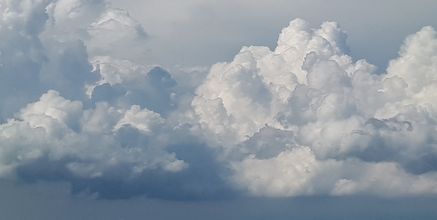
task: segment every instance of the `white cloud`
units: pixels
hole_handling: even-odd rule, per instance
[[[237,136],[235,141],[241,141],[252,135],[267,124],[277,128],[284,129],[287,125],[281,122],[278,117],[288,117],[287,114],[295,114],[301,116],[291,120],[318,120],[314,117],[330,118],[350,114],[346,111],[351,111],[352,97],[348,97],[351,83],[349,75],[362,70],[372,69],[369,65],[363,62],[353,63],[350,57],[341,53],[337,46],[344,43],[344,34],[334,23],[324,23],[320,29],[312,30],[306,22],[301,20],[296,20],[291,22],[289,27],[285,28],[279,37],[278,46],[275,51],[271,51],[266,47],[244,47],[231,63],[217,64],[213,66],[207,79],[198,89],[193,104],[195,110],[199,115],[204,126],[219,134],[227,132]],[[216,103],[223,106],[222,113],[218,114],[212,111],[205,111],[210,103]],[[211,118],[217,118],[216,114],[225,117],[218,119],[217,124],[226,121],[232,122],[219,131],[217,126]],[[338,42],[329,42],[337,39]],[[234,140],[225,138],[222,140]],[[291,112],[292,108],[296,112]]]
[[[437,128],[437,107],[435,103],[437,91],[437,35],[433,27],[426,27],[407,39],[397,58],[391,61],[386,73],[376,73],[376,67],[363,60],[356,60],[347,54],[346,35],[335,22],[326,22],[314,29],[305,20],[295,19],[280,33],[276,48],[253,46],[242,48],[232,61],[214,64],[205,78],[203,68],[177,69],[175,75],[144,60],[149,38],[141,24],[122,9],[114,9],[104,0],[14,1],[2,0],[0,7],[0,178],[31,180],[58,180],[71,182],[73,190],[85,190],[113,198],[135,196],[141,194],[168,198],[225,194],[237,189],[252,195],[275,197],[305,195],[375,195],[392,196],[437,193],[437,141],[434,134]]]
[[[145,108],[146,105],[152,109],[171,110],[167,106],[175,83],[169,74],[161,68],[155,68],[125,60],[116,59],[137,55],[133,53],[128,56],[121,54],[121,50],[127,52],[147,37],[140,24],[136,23],[125,11],[112,9],[105,1],[62,0],[58,1],[1,1],[0,35],[3,43],[0,43],[1,55],[0,82],[1,110],[0,125],[1,177],[38,180],[53,179],[72,182],[73,188],[84,186],[84,190],[105,194],[103,187],[92,187],[96,180],[108,185],[122,182],[120,190],[112,192],[116,195],[136,195],[136,191],[126,186],[140,180],[145,185],[154,186],[160,179],[144,181],[144,176],[174,175],[185,171],[189,166],[187,162],[177,159],[176,155],[166,149],[173,134],[172,127],[160,114]],[[92,89],[105,83],[123,89],[118,98],[103,93],[100,100],[88,95],[95,95]],[[105,47],[110,50],[101,52],[102,57],[95,57],[94,49],[105,44],[101,43],[111,43],[114,47]],[[106,42],[113,33],[122,34],[114,42]],[[140,190],[142,194],[151,190],[146,188]],[[88,88],[91,88],[91,94],[86,94]],[[150,96],[144,101],[142,95]],[[111,197],[108,193],[100,196]],[[157,196],[164,194],[156,192]]]
[[[126,83],[132,84],[135,83],[142,82],[147,74],[152,68],[150,67],[139,65],[128,60],[121,60],[115,59],[109,56],[98,56],[92,58],[90,62],[93,64],[94,69],[98,70],[101,78],[100,82],[97,84],[102,84],[107,83],[111,85]]]
[[[65,37],[85,37],[87,26],[88,25],[96,20],[99,16],[99,14],[103,13],[108,6],[105,0],[58,0],[52,2],[47,8],[47,12],[49,15],[50,26],[52,26],[48,28],[53,28],[56,34]]]
[[[277,157],[269,159],[256,159],[255,156],[250,156],[241,162],[233,165],[235,170],[236,170],[235,181],[242,187],[246,188],[252,194],[260,196],[277,196],[275,197],[302,195],[310,192],[311,188],[310,184],[313,177],[316,173],[319,165],[317,162],[315,157],[310,148],[301,147],[281,152]]]
[[[334,23],[328,21],[315,30],[304,21],[298,19],[282,30],[277,46],[273,51],[265,47],[244,47],[230,63],[219,63],[213,66],[205,82],[198,88],[192,105],[207,140],[225,153],[225,158],[231,161],[234,172],[231,182],[255,195],[270,196],[289,196],[315,194],[351,194],[400,195],[436,193],[436,165],[432,161],[436,156],[437,144],[432,134],[437,125],[433,119],[437,114],[434,104],[435,82],[436,33],[432,27],[426,27],[406,40],[399,57],[391,62],[386,74],[377,74],[374,67],[363,60],[355,61],[346,54],[345,33]],[[284,141],[282,132],[288,133],[288,138]],[[274,131],[267,135],[261,136],[267,130]],[[304,148],[296,146],[309,146]]]
[[[94,109],[83,109],[82,102],[66,100],[54,91],[50,91],[41,97],[39,101],[30,104],[19,113],[16,118],[2,124],[0,129],[3,160],[0,161],[3,169],[30,165],[48,157],[48,161],[58,161],[62,163],[57,166],[65,166],[76,176],[91,178],[103,175],[110,175],[120,166],[128,165],[129,173],[121,174],[125,176],[136,175],[150,169],[161,169],[176,172],[183,169],[187,166],[183,161],[177,160],[173,154],[166,152],[164,146],[154,146],[153,142],[148,144],[132,140],[125,146],[119,138],[127,138],[135,136],[135,130],[141,131],[140,140],[145,141],[152,138],[163,126],[164,120],[156,113],[134,106],[129,109],[115,109],[103,104],[99,105]],[[109,120],[105,120],[105,116],[110,116]],[[123,131],[123,135],[118,134]]]
[[[123,118],[115,125],[114,129],[118,130],[124,126],[131,126],[147,134],[150,134],[151,132],[152,127],[161,125],[165,122],[164,121],[160,116],[160,115],[151,111],[147,110],[148,109],[141,110],[139,106],[132,106],[125,114]]]
[[[350,160],[318,160],[309,147],[297,147],[291,150],[286,150],[282,152],[275,157],[268,159],[256,159],[254,155],[250,156],[242,161],[234,164],[235,173],[233,180],[239,187],[254,195],[272,197],[283,197],[309,195],[333,195],[337,196],[352,195],[395,196],[424,195],[437,193],[437,175],[435,172],[418,175],[414,175],[407,172],[396,163],[392,162],[382,162],[372,163],[349,159]]]
[[[95,21],[91,23],[87,30],[90,37],[88,42],[87,42],[90,53],[94,55],[110,55],[113,57],[124,59],[141,60],[147,50],[146,44],[147,42],[148,36],[141,24],[131,18],[127,11],[119,9],[113,9],[109,8]]]

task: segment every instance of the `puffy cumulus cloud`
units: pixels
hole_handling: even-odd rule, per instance
[[[279,153],[276,157],[268,159],[256,159],[254,154],[240,162],[236,163],[234,169],[236,170],[235,179],[238,185],[247,186],[248,190],[255,195],[268,196],[289,196],[303,194],[311,190],[310,182],[315,173],[315,169],[319,166],[314,155],[309,148],[302,148],[304,147],[285,150]]]
[[[93,56],[110,56],[122,59],[140,60],[144,58],[144,54],[147,50],[146,46],[148,35],[140,23],[131,17],[128,12],[122,9],[112,8],[107,0],[58,0],[51,3],[47,8],[49,19],[46,32],[43,36],[53,37],[64,40],[74,40],[79,39],[85,42],[88,52]]]
[[[30,101],[35,101],[38,97],[49,89],[54,89],[60,92],[65,96],[69,98],[82,98],[85,85],[96,80],[97,77],[91,73],[92,68],[88,61],[88,54],[86,50],[86,45],[79,39],[63,39],[51,33],[47,25],[52,16],[48,11],[53,5],[58,3],[62,5],[62,1],[44,1],[40,0],[18,1],[7,1],[5,0],[0,2],[1,17],[0,24],[0,35],[2,43],[0,44],[1,58],[0,76],[1,98],[0,102],[2,106],[0,116],[1,121],[9,117]]]
[[[382,91],[390,100],[384,108],[380,109],[377,113],[380,117],[392,117],[399,114],[407,114],[408,111],[421,111],[435,112],[436,108],[435,104],[430,101],[436,93],[432,90],[436,90],[435,84],[437,77],[435,74],[437,67],[436,61],[437,57],[436,53],[437,49],[437,32],[431,27],[425,27],[414,35],[408,37],[400,52],[400,57],[391,61],[387,70],[387,74],[384,78],[383,82],[384,86]]]
[[[280,197],[310,195],[349,195],[404,196],[422,194],[433,194],[437,193],[437,174],[434,172],[416,175],[407,172],[394,162],[381,162],[373,163],[360,161],[355,159],[341,160],[328,159],[324,160],[317,159],[315,155],[309,147],[296,147],[290,150],[285,150],[274,157],[267,159],[257,159],[255,155],[251,155],[242,161],[233,164],[233,168],[236,172],[231,180],[242,189],[247,190],[253,195],[273,197]]]
[[[179,105],[178,96],[194,89],[180,88],[169,72],[161,67],[136,62],[135,58],[142,60],[132,47],[143,53],[142,45],[147,38],[144,29],[124,10],[111,8],[107,2],[98,0],[18,1],[2,0],[0,4],[0,64],[0,178],[8,178],[23,181],[66,181],[70,183],[74,192],[90,192],[104,198],[126,198],[139,195],[173,199],[202,198],[214,195],[224,196],[229,190],[219,175],[222,169],[200,139],[193,135],[188,126],[170,116]]]
[[[147,42],[148,36],[144,29],[138,22],[131,18],[127,11],[119,9],[109,9],[104,12],[99,19],[91,24],[88,29],[88,32],[90,36],[89,43],[89,49],[91,54],[102,55],[110,54],[115,57],[120,58],[128,58],[133,60],[137,60],[144,56],[144,53],[148,51],[145,46]],[[111,44],[111,48],[107,46]]]
[[[336,24],[331,22],[323,24],[320,29],[312,30],[306,22],[298,19],[291,22],[289,27],[285,28],[280,35],[277,48],[273,51],[266,47],[244,47],[231,63],[216,64],[212,68],[207,80],[197,89],[197,95],[193,102],[193,106],[201,121],[204,126],[215,133],[231,137],[222,139],[237,142],[241,141],[252,135],[267,124],[277,128],[283,128],[288,127],[292,124],[300,124],[310,121],[317,121],[317,118],[333,119],[337,117],[347,117],[350,111],[354,111],[351,107],[353,103],[349,94],[353,91],[351,76],[354,72],[362,72],[367,75],[374,68],[363,60],[353,64],[351,58],[341,53],[345,38],[343,33]],[[300,117],[291,117],[291,110]],[[210,108],[214,105],[219,107]],[[337,38],[339,42],[334,42]]]
[[[71,184],[73,192],[81,193],[88,192],[102,198],[127,198],[140,195],[171,199],[189,199],[228,196],[231,191],[217,174],[223,172],[206,147],[185,129],[174,124],[153,111],[134,105],[123,108],[109,105],[103,101],[92,108],[86,108],[81,101],[74,101],[63,98],[58,92],[51,90],[41,96],[39,100],[29,104],[7,122],[0,125],[0,177],[32,182],[40,180],[51,181],[67,181]]]
[[[34,101],[47,90],[52,89],[60,92],[62,96],[71,99],[85,99],[85,89],[100,79],[99,73],[94,73],[90,60],[99,55],[112,57],[114,59],[125,59],[136,58],[141,60],[140,53],[144,53],[144,43],[147,37],[143,27],[132,18],[124,10],[111,8],[109,3],[104,0],[45,0],[11,1],[4,0],[0,2],[1,13],[0,22],[0,68],[1,102],[0,119],[4,120],[29,102]],[[101,50],[105,45],[108,50]],[[107,47],[108,43],[112,47]]]
[[[118,109],[103,103],[92,109],[84,109],[81,101],[71,101],[61,97],[59,93],[51,90],[41,96],[40,100],[27,106],[18,113],[15,118],[1,125],[2,153],[4,160],[2,160],[2,169],[5,173],[9,169],[17,169],[21,166],[34,166],[41,159],[46,159],[50,162],[63,161],[65,168],[74,175],[90,178],[104,176],[107,171],[125,166],[130,172],[117,174],[131,177],[150,169],[160,169],[171,172],[176,172],[186,168],[188,164],[176,159],[174,155],[163,150],[159,143],[151,143],[154,141],[147,141],[158,131],[164,127],[164,120],[158,114],[135,105],[127,109]],[[132,140],[124,140],[124,136],[131,136]],[[63,169],[59,164],[55,169]],[[138,141],[133,140],[135,136]]]
[[[33,82],[38,82],[38,76],[34,73],[40,70],[45,57],[41,50],[42,46],[39,40],[38,35],[44,27],[47,16],[43,11],[48,1],[1,1],[0,4],[0,83],[0,104],[2,107],[0,111],[0,120],[16,111],[30,100],[36,97],[28,92],[28,90],[39,90],[40,86]],[[16,95],[10,97],[11,92]]]
[[[114,8],[105,0],[30,0],[20,1],[0,0],[0,177],[25,181],[65,181],[71,184],[73,192],[90,192],[104,198],[125,198],[141,195],[172,199],[224,197],[246,193],[259,196],[336,195],[377,195],[392,196],[437,193],[437,141],[434,134],[437,130],[436,83],[437,36],[433,28],[427,26],[406,40],[397,59],[391,61],[386,73],[377,73],[374,66],[363,60],[355,60],[347,54],[346,35],[335,22],[326,22],[316,29],[298,18],[281,31],[275,50],[255,46],[243,47],[231,62],[214,64],[207,75],[203,68],[174,68],[170,71],[143,60],[147,51],[148,35],[142,26],[125,11]]]
[[[115,105],[122,106],[136,104],[150,109],[161,114],[166,115],[175,110],[178,104],[178,97],[180,93],[177,93],[178,85],[170,73],[161,67],[157,66],[150,66],[137,64],[128,60],[120,60],[105,56],[106,57],[96,57],[91,60],[95,70],[101,75],[101,79],[94,84],[89,86],[88,90],[88,94],[93,102],[105,101]]]
[[[437,130],[435,104],[437,40],[436,31],[430,27],[425,27],[417,33],[407,38],[398,58],[391,61],[386,73],[375,73],[375,67],[364,60],[355,60],[347,55],[346,34],[334,22],[325,22],[318,28],[312,28],[304,20],[296,19],[280,33],[277,46],[273,51],[266,47],[243,47],[231,62],[214,64],[203,84],[199,86],[192,102],[193,111],[199,122],[206,140],[223,154],[223,160],[229,161],[232,172],[230,182],[252,194],[264,196],[289,196],[318,194],[341,195],[349,194],[402,195],[436,193],[437,180],[436,175],[437,142],[433,134]]]
[[[73,38],[81,37],[85,37],[87,30],[87,26],[96,20],[102,12],[103,13],[109,6],[105,0],[59,0],[55,1],[52,1],[47,8],[47,12],[49,15],[49,27],[47,28],[52,28],[52,33],[50,34],[55,34],[59,36],[67,37],[69,36]]]

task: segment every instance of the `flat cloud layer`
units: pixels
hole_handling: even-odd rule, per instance
[[[316,29],[302,19],[294,20],[280,33],[276,49],[255,46],[243,47],[231,62],[214,64],[204,78],[196,71],[182,69],[175,75],[161,67],[148,64],[140,58],[145,51],[149,36],[146,30],[125,11],[113,8],[103,0],[33,0],[21,1],[1,0],[0,8],[0,177],[24,182],[45,181],[70,182],[73,192],[87,192],[103,198],[127,198],[140,195],[170,199],[215,198],[244,194],[271,197],[286,197],[306,195],[363,195],[396,196],[437,194],[437,141],[434,134],[437,129],[437,74],[437,32],[431,27],[425,27],[407,38],[397,58],[391,61],[385,73],[377,73],[375,67],[364,60],[355,60],[347,54],[346,35],[335,22],[326,22]]]

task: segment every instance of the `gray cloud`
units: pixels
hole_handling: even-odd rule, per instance
[[[437,167],[434,161],[437,156],[435,133],[437,108],[435,104],[437,43],[436,31],[428,26],[407,38],[397,58],[393,59],[383,74],[365,60],[357,60],[350,56],[346,33],[334,22],[325,22],[315,29],[303,19],[295,19],[281,31],[275,48],[253,46],[243,47],[231,61],[213,65],[208,72],[202,67],[186,68],[171,67],[170,71],[145,59],[149,43],[153,43],[154,36],[124,10],[115,8],[105,1],[66,0],[52,1],[31,0],[25,2],[1,1],[0,40],[1,57],[0,76],[0,178],[14,181],[33,182],[68,182],[74,194],[88,193],[100,198],[116,199],[140,196],[178,200],[231,198],[238,196],[287,197],[307,195],[320,196],[368,195],[391,196],[437,194]],[[182,13],[172,18],[188,19]],[[238,1],[236,9],[246,4]],[[214,54],[215,48],[208,48]]]

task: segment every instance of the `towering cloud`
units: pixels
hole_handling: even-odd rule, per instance
[[[281,31],[275,50],[255,46],[243,47],[231,62],[214,64],[205,78],[190,75],[187,70],[178,70],[177,77],[162,67],[152,65],[143,59],[149,35],[126,11],[113,8],[104,0],[34,0],[20,1],[0,0],[0,177],[25,181],[65,181],[70,183],[74,192],[89,192],[105,198],[124,198],[140,195],[172,199],[211,198],[236,195],[242,192],[250,195],[275,197],[305,195],[348,195],[355,194],[393,196],[437,193],[437,141],[434,134],[437,128],[437,107],[435,103],[437,91],[437,36],[433,27],[426,27],[406,39],[398,58],[391,61],[385,73],[377,73],[375,67],[364,60],[355,60],[347,54],[346,35],[335,22],[326,22],[314,29],[305,21],[297,19]]]
[[[333,22],[326,22],[317,29],[313,29],[304,21],[297,19],[281,32],[276,49],[272,51],[266,47],[244,47],[232,62],[216,64],[205,81],[198,89],[192,105],[203,131],[213,146],[218,146],[230,160],[234,171],[232,181],[250,193],[268,196],[286,196],[316,194],[356,194],[398,195],[435,192],[437,186],[435,157],[437,148],[433,134],[437,126],[433,119],[436,115],[434,97],[437,50],[435,46],[436,32],[429,26],[408,38],[400,53],[400,57],[391,62],[386,74],[375,74],[375,67],[362,60],[355,61],[345,53],[346,34]]]
[[[123,10],[111,8],[105,1],[60,0],[56,1],[0,1],[1,16],[0,35],[1,39],[0,96],[0,177],[25,181],[66,181],[71,183],[73,192],[88,192],[104,198],[124,198],[140,195],[173,199],[204,198],[212,195],[223,196],[223,192],[230,191],[219,177],[221,170],[211,153],[204,147],[204,143],[192,134],[189,127],[170,115],[179,107],[179,96],[186,96],[169,72],[160,67],[136,62],[142,59],[138,53],[144,53],[144,44],[148,36],[142,27]]]

